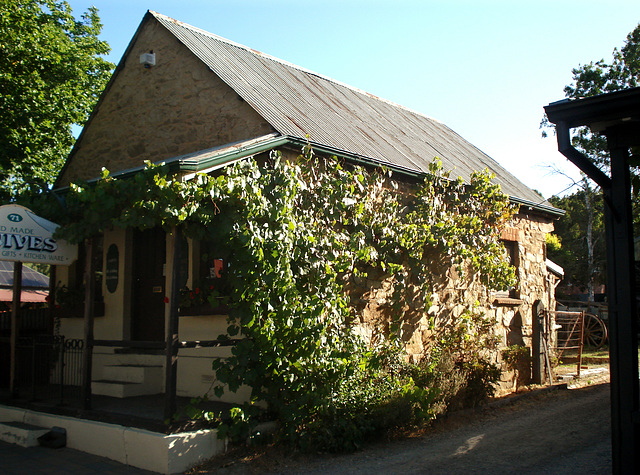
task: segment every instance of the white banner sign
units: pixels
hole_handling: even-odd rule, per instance
[[[41,263],[51,265],[69,265],[77,259],[77,246],[62,240],[57,240],[52,237],[58,225],[36,215],[27,208],[17,205],[5,205],[0,207],[0,260]]]

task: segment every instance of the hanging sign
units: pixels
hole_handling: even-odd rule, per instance
[[[117,289],[119,277],[119,254],[117,246],[115,244],[111,244],[108,249],[106,256],[106,266],[105,279],[107,288],[110,293],[114,293]]]
[[[77,259],[77,245],[70,244],[65,241],[52,238],[58,225],[36,215],[25,207],[11,204],[0,206],[0,260],[41,263],[51,265],[69,265]]]

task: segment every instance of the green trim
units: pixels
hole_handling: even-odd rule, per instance
[[[288,144],[288,138],[283,136],[279,136],[236,149],[233,149],[213,157],[202,159],[189,158],[183,159],[177,159],[173,162],[164,162],[169,166],[171,171],[174,171],[172,167],[177,167],[176,172],[199,172],[210,168],[219,167],[234,161],[250,156],[265,152],[272,149]]]
[[[289,143],[301,146],[308,144],[316,151],[326,153],[358,163],[371,166],[383,166],[399,174],[413,178],[423,180],[428,173],[420,172],[389,164],[385,164],[372,158],[362,156],[348,152],[332,147],[309,141],[296,137],[288,136]],[[545,213],[551,214],[555,216],[565,216],[565,211],[553,207],[542,203],[536,203],[520,198],[509,196],[510,201],[515,204],[532,208]]]
[[[309,144],[314,151],[342,158],[351,162],[367,166],[379,167],[383,166],[395,173],[415,179],[423,180],[428,174],[381,162],[372,158],[363,156],[294,136],[276,136],[248,145],[238,144],[237,148],[232,147],[227,151],[218,153],[212,152],[214,156],[206,158],[183,158],[177,157],[164,161],[156,162],[155,165],[165,164],[171,173],[197,173],[212,168],[218,168],[235,161],[280,147],[291,145],[302,147]],[[563,216],[565,212],[554,207],[510,196],[510,200],[514,203],[556,216]],[[122,171],[111,174],[115,178],[125,178],[133,176],[146,167],[142,166]],[[65,192],[69,187],[62,187],[52,191]],[[98,178],[86,181],[90,183],[96,182]]]
[[[219,167],[234,161],[279,147],[287,144],[288,140],[286,137],[278,136],[250,145],[238,147],[205,159],[189,158],[183,158],[177,157],[167,160],[154,162],[154,165],[163,165],[168,168],[170,173],[196,173],[210,168]],[[112,173],[111,176],[115,178],[128,178],[145,169],[145,165]],[[51,190],[55,192],[65,192],[70,186],[66,186]],[[86,183],[96,183],[100,178],[94,178],[86,181]]]
[[[535,203],[530,201],[515,197],[509,197],[512,202],[521,206],[525,206],[540,211],[560,217],[566,214],[565,210],[559,209],[552,206],[546,205],[543,203]],[[545,201],[544,198],[540,198]]]
[[[415,178],[423,178],[427,174],[413,170],[377,160],[372,158],[363,156],[333,147],[310,141],[297,137],[291,136],[287,136],[288,142],[302,147],[303,146],[309,144],[313,150],[332,155],[352,161],[361,164],[369,166],[380,167],[382,166],[397,173]]]

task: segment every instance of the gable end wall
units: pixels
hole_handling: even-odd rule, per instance
[[[102,167],[114,172],[141,166],[147,160],[155,162],[204,149],[251,138],[273,132],[273,128],[216,75],[161,25],[153,18],[143,24],[126,60],[102,98],[90,121],[86,126],[57,184],[63,187],[74,181],[99,177]],[[140,55],[151,51],[156,54],[156,65],[148,69],[138,62]]]

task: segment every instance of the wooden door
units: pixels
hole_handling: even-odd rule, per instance
[[[133,243],[133,273],[132,306],[132,335],[134,340],[141,341],[163,341],[165,337],[165,275],[166,249],[166,234],[160,227],[147,230],[134,232]]]

